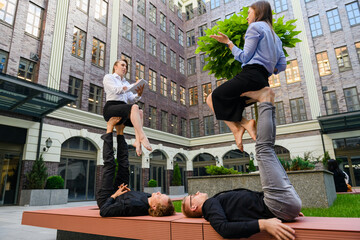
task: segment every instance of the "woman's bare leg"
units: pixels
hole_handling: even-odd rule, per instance
[[[142,153],[142,149],[139,137],[138,138],[139,134],[135,128],[134,127],[135,131],[135,141],[132,145],[136,148],[136,152],[139,157]],[[143,126],[143,111],[141,110],[139,110],[140,117],[141,121],[141,126]]]
[[[131,109],[130,118],[135,130],[135,135],[137,135],[140,143],[144,146],[147,150],[152,151],[151,145],[150,144],[143,130],[142,121],[143,121],[141,117],[140,116],[140,111],[138,105],[134,104]]]

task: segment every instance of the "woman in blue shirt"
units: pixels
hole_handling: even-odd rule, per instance
[[[242,63],[242,72],[217,88],[207,97],[207,103],[215,114],[218,120],[223,120],[227,124],[234,135],[236,143],[239,149],[243,151],[242,137],[246,129],[251,137],[256,141],[256,124],[254,119],[248,120],[242,116],[244,108],[254,101],[248,98],[239,96],[245,92],[259,90],[268,86],[268,77],[285,70],[286,66],[286,61],[284,53],[282,49],[282,43],[278,36],[274,33],[272,25],[272,12],[270,4],[266,1],[257,1],[249,7],[247,20],[249,25],[245,35],[245,40],[244,49],[240,49],[234,45],[232,41],[224,34],[220,32],[216,35],[209,36],[220,42],[227,44],[236,60]]]

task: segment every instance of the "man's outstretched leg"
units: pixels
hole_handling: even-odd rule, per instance
[[[116,125],[115,128],[116,128],[117,136],[117,155],[118,169],[116,177],[114,183],[114,188],[117,189],[121,184],[128,185],[129,185],[129,170],[128,149],[128,145],[123,134],[123,131],[125,127],[124,125]]]
[[[299,215],[301,207],[301,201],[290,181],[275,152],[274,147],[276,132],[274,98],[274,94],[270,88],[266,87],[258,91],[244,93],[243,95],[259,101],[260,102],[258,110],[259,117],[257,127],[258,127],[256,145],[256,156],[258,163],[262,187],[264,192],[264,201],[272,213],[279,218],[285,220],[292,220]]]
[[[115,125],[120,121],[121,117],[113,117],[108,120],[107,126],[107,130],[106,134],[105,134],[100,137],[104,140],[103,149],[103,158],[104,164],[102,168],[102,172],[101,186],[98,192],[97,197],[97,203],[99,208],[105,203],[106,199],[112,195],[116,190],[114,191],[113,183],[114,179],[115,171],[116,167],[114,159],[113,142],[113,130]]]

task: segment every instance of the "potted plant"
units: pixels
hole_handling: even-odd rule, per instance
[[[144,187],[144,192],[152,194],[153,193],[157,192],[161,192],[161,187],[158,187],[158,184],[156,180],[152,179],[150,181],[149,179],[148,186],[149,187]]]
[[[48,178],[46,182],[45,189],[49,189],[51,191],[50,194],[50,199],[49,204],[51,205],[62,204],[66,204],[68,201],[68,189],[64,189],[64,180],[61,176],[55,175],[48,177]]]
[[[182,195],[185,193],[184,188],[184,187],[181,182],[181,174],[180,169],[178,165],[178,163],[176,163],[174,167],[172,182],[172,185],[170,186],[170,190],[169,194],[172,195]]]

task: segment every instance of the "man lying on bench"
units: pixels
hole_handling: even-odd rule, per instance
[[[139,216],[143,215],[160,216],[174,215],[174,207],[170,198],[166,195],[159,192],[151,194],[135,191],[131,191],[127,186],[129,175],[125,173],[128,171],[128,148],[123,133],[117,136],[118,146],[118,160],[118,172],[114,182],[114,178],[116,167],[113,148],[113,127],[120,121],[121,117],[112,117],[107,124],[107,132],[100,137],[104,140],[103,151],[103,160],[104,158],[103,173],[101,187],[97,195],[97,203],[100,210],[100,215],[103,217],[126,216]]]
[[[286,173],[279,161],[274,150],[274,146],[276,133],[275,118],[274,94],[268,86],[258,91],[252,92],[247,92],[241,95],[249,97],[260,102],[259,107],[259,115],[257,127],[256,150],[256,154],[263,192],[256,192],[245,189],[238,189],[219,193],[209,199],[207,194],[198,192],[196,194],[185,197],[182,203],[182,212],[188,217],[199,217],[203,216],[220,235],[225,238],[237,238],[248,237],[262,230],[266,231],[277,239],[294,239],[294,230],[288,226],[282,223],[279,219],[290,221],[301,215],[301,200],[290,182]]]

